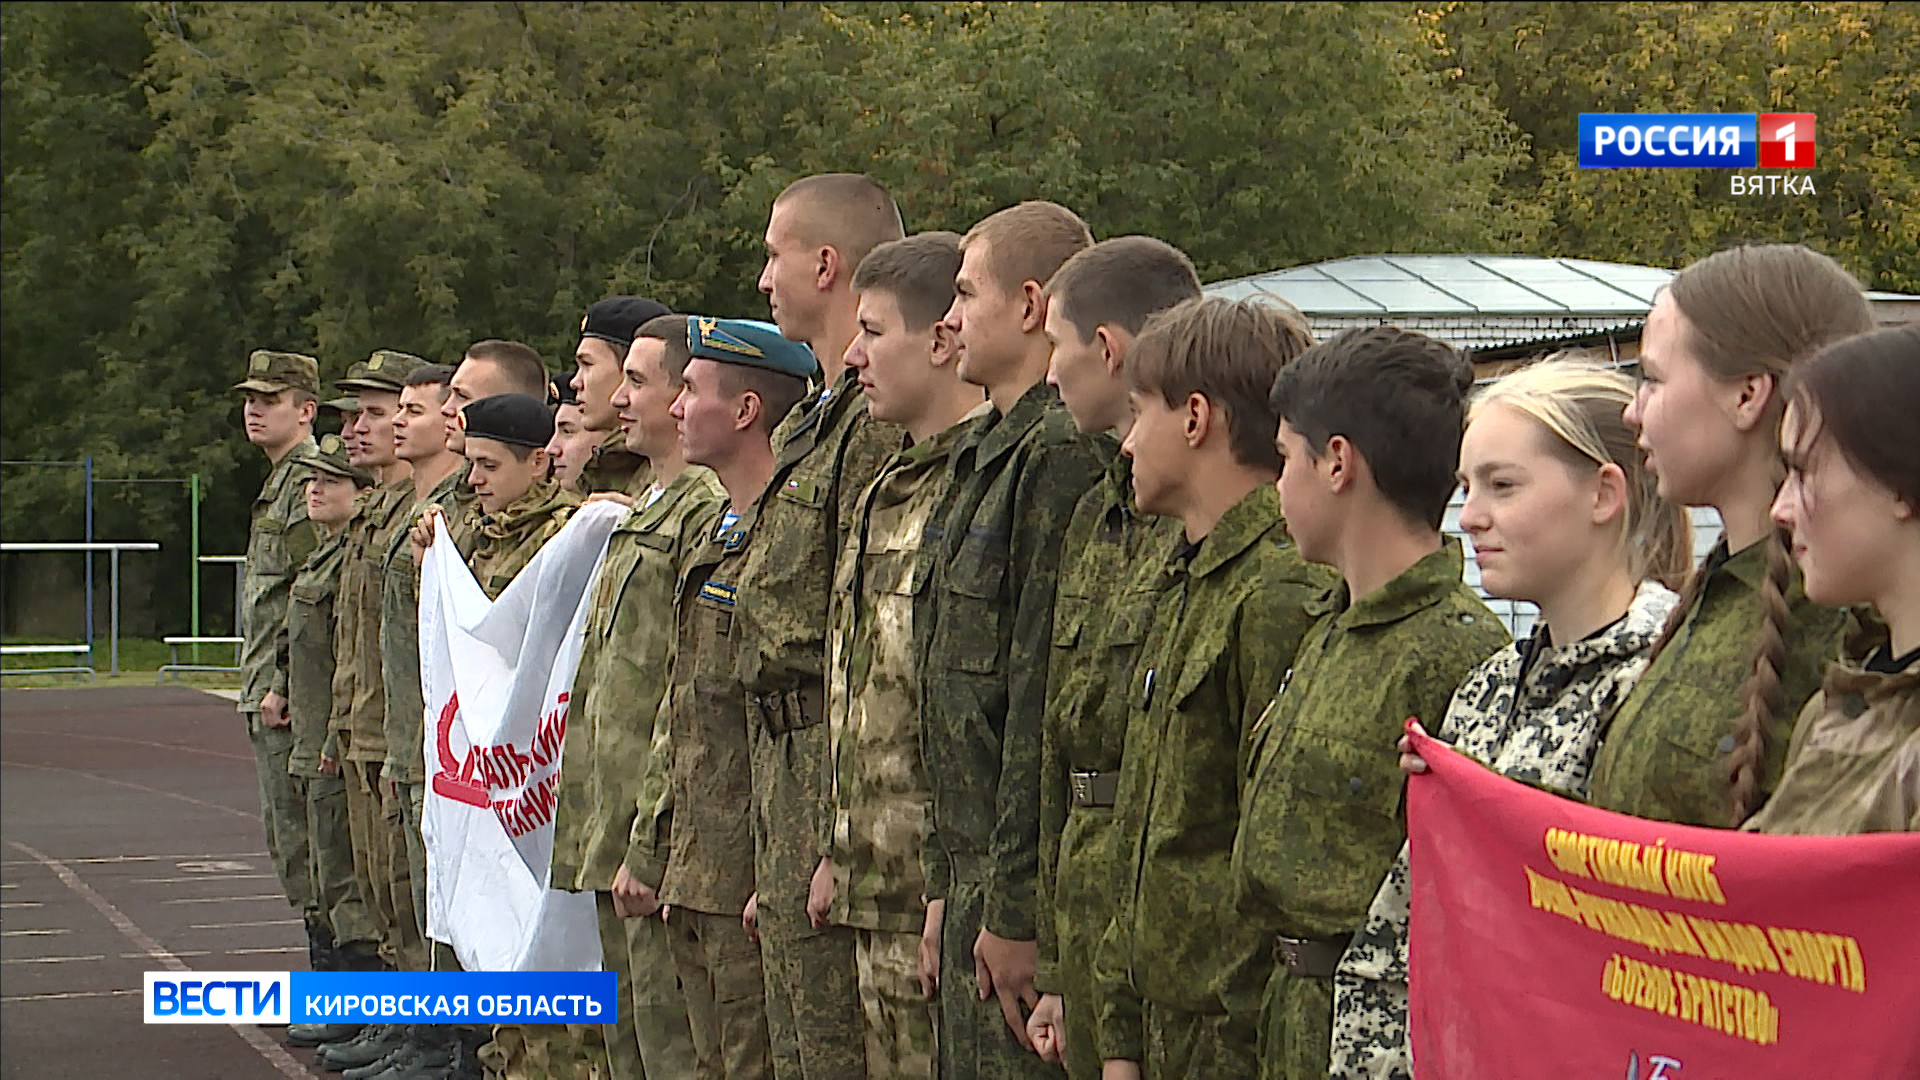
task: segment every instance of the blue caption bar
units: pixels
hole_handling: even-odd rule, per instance
[[[618,1016],[617,975],[613,972],[292,972],[290,1016],[295,1023],[417,1023],[440,1024],[526,1023],[614,1023]]]
[[[1758,159],[1756,114],[1649,114],[1581,113],[1580,120],[1579,167],[1583,168],[1754,168]]]

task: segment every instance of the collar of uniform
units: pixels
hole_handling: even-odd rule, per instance
[[[1574,681],[1584,669],[1600,663],[1613,667],[1642,655],[1659,634],[1677,597],[1656,580],[1647,579],[1639,585],[1627,612],[1614,623],[1585,638],[1562,645],[1544,637],[1547,628],[1541,623],[1534,635],[1514,645],[1522,663],[1523,681],[1528,694],[1536,699],[1551,699]],[[1526,659],[1530,650],[1535,651],[1531,663]]]
[[[1132,488],[1131,459],[1119,453],[1116,448],[1095,487],[1100,503],[1100,526],[1110,530],[1123,528],[1126,523],[1137,516]]]
[[[617,426],[604,435],[591,452],[593,461],[630,459],[637,463],[642,457],[627,448],[625,440],[625,432]]]
[[[1270,484],[1260,484],[1250,491],[1221,517],[1203,540],[1192,562],[1190,573],[1195,578],[1206,576],[1251,547],[1281,524],[1280,508],[1276,489]]]
[[[1766,576],[1766,563],[1767,541],[1765,537],[1736,553],[1729,554],[1724,533],[1709,554],[1704,564],[1712,575],[1728,574],[1748,589],[1757,593],[1763,587]]]
[[[703,482],[703,477],[710,474],[702,466],[685,465],[664,489],[659,497],[648,504],[636,503],[616,527],[616,531],[629,532],[644,532],[650,530],[670,513],[683,494],[699,483]]]
[[[810,444],[796,453],[790,451],[807,433],[823,427],[830,427],[851,402],[863,399],[863,389],[857,380],[858,372],[847,366],[825,395],[810,391],[796,407],[801,411],[801,418],[786,435],[778,450],[775,474],[802,459],[811,448]]]
[[[535,484],[528,492],[495,515],[489,515],[483,527],[484,534],[493,538],[504,538],[526,529],[529,525],[550,515],[563,507],[577,505],[579,500],[552,480],[548,479]]]
[[[285,483],[295,472],[306,468],[305,462],[309,457],[318,455],[317,443],[310,434],[287,452],[271,469],[263,485],[261,495],[265,497]]]
[[[427,502],[445,506],[464,486],[468,471],[464,468],[456,468],[431,489],[427,496]]]
[[[996,425],[984,430],[978,441],[976,468],[981,467],[1008,453],[1053,410],[1060,407],[1058,391],[1043,380],[1038,381],[1022,395]]]
[[[1401,620],[1439,601],[1461,583],[1464,564],[1461,544],[1456,537],[1445,536],[1440,549],[1424,557],[1374,592],[1352,602],[1344,581],[1325,596],[1307,606],[1308,612],[1315,615],[1338,612],[1338,623],[1346,629],[1387,624]]]
[[[952,454],[973,429],[976,422],[991,411],[991,405],[983,401],[947,428],[919,442],[903,446],[900,453],[903,458],[918,461]]]

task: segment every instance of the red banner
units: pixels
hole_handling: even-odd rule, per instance
[[[1744,1080],[1761,1077],[1920,1078],[1920,834],[1879,834],[1851,837],[1777,837],[1653,822],[1603,811],[1508,780],[1424,736],[1414,742],[1431,771],[1408,784],[1411,857],[1410,1032],[1415,1074],[1421,1080],[1515,1079]]]

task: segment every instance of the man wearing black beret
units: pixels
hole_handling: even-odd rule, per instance
[[[644,495],[651,483],[651,472],[643,458],[627,450],[611,398],[620,385],[624,360],[639,327],[653,318],[671,313],[663,304],[638,296],[613,296],[592,304],[581,321],[581,338],[575,352],[576,370],[571,381],[581,412],[583,424],[597,443],[581,473],[580,490],[586,492],[615,491],[636,497]]]

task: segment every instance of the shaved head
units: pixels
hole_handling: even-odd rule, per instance
[[[788,186],[774,202],[774,208],[786,210],[797,240],[810,247],[835,247],[849,272],[879,245],[905,236],[899,207],[884,187],[865,175],[854,173],[828,173],[805,177]]]

